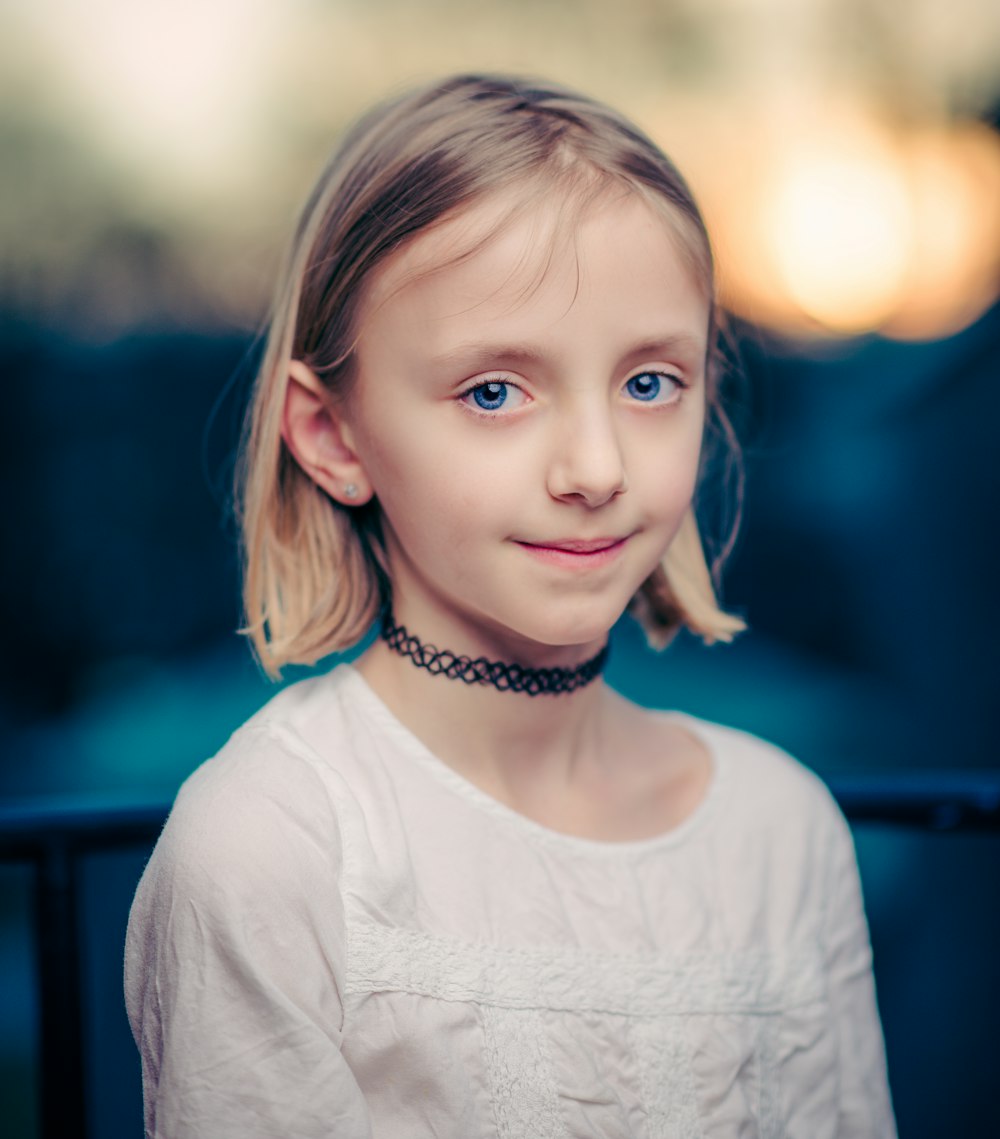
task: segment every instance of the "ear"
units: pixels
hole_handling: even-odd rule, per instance
[[[282,419],[282,436],[286,445],[303,471],[334,500],[345,506],[357,506],[368,502],[373,496],[373,491],[362,464],[353,447],[350,429],[317,375],[303,361],[293,360],[290,365]]]

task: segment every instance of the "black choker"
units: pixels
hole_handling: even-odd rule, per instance
[[[395,624],[391,614],[384,613],[381,620],[381,638],[398,654],[410,658],[417,667],[423,668],[432,674],[460,680],[469,685],[480,684],[492,686],[502,691],[523,692],[531,696],[572,692],[588,684],[601,674],[608,656],[609,648],[607,644],[594,657],[575,668],[536,668],[501,662],[492,662],[482,657],[474,659],[438,649],[432,645],[424,645],[417,637],[410,635],[405,627]]]

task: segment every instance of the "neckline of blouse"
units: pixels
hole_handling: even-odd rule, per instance
[[[711,759],[712,773],[704,795],[687,817],[666,831],[640,839],[619,841],[588,838],[556,830],[526,816],[484,791],[452,768],[428,748],[392,711],[353,665],[341,664],[333,672],[343,674],[349,688],[353,689],[351,699],[362,706],[364,712],[393,738],[401,750],[416,760],[420,768],[438,783],[473,807],[547,845],[601,857],[635,856],[681,845],[714,813],[728,779],[728,760],[706,722],[681,711],[650,710],[656,715],[682,725],[706,747]]]

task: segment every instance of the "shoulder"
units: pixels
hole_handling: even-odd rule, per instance
[[[270,1039],[309,1040],[314,1019],[326,1034],[340,1032],[339,992],[345,939],[343,820],[350,807],[349,794],[335,772],[304,744],[296,729],[299,703],[313,701],[308,691],[281,692],[271,704],[235,733],[216,756],[202,764],[183,785],[137,889],[129,917],[125,954],[126,1002],[149,1071],[161,1073],[166,1085],[205,1084],[200,1064],[212,1062],[222,1071],[251,1052],[258,1058],[271,1047]]]
[[[705,743],[720,767],[725,769],[726,777],[755,799],[793,798],[805,805],[819,807],[832,801],[830,794],[822,780],[806,765],[779,746],[748,731],[679,713],[677,719]]]
[[[304,855],[321,851],[328,860],[337,858],[341,818],[352,808],[352,791],[338,771],[335,752],[342,743],[336,720],[337,681],[329,676],[291,686],[278,694],[231,736],[222,749],[193,772],[180,788],[154,856],[162,868],[218,883],[263,876],[273,879],[297,874]],[[321,719],[329,746],[321,753],[309,741]]]
[[[861,928],[860,887],[852,833],[831,792],[817,775],[783,749],[750,733],[706,721],[688,721],[692,730],[698,732],[716,757],[716,781],[702,834],[718,872],[719,888],[725,898],[723,909],[730,915],[743,915],[751,932],[766,927],[772,945],[828,945],[834,929]]]
[[[790,830],[835,842],[850,842],[846,822],[828,787],[816,773],[779,746],[747,731],[684,714],[676,718],[704,743],[715,761],[716,773],[728,811],[762,826],[767,825],[787,834]]]

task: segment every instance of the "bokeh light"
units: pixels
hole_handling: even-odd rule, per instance
[[[839,331],[856,331],[880,325],[892,311],[905,278],[913,235],[906,186],[898,168],[878,153],[829,141],[796,149],[773,171],[763,223],[789,300],[822,324]]]
[[[322,0],[64,0],[60,3],[9,0],[0,41],[0,142],[7,152],[0,228],[9,266],[5,283],[17,306],[104,336],[147,320],[252,325],[258,320],[291,216],[338,132],[368,103],[392,89],[447,71],[498,68],[546,74],[607,97],[645,125],[680,162],[706,204],[719,245],[727,301],[740,313],[790,335],[844,336],[875,330],[905,338],[930,339],[973,321],[995,295],[1000,272],[996,201],[1000,167],[996,134],[979,118],[995,107],[1000,87],[1000,8],[983,0],[843,5],[832,0],[719,0],[609,6],[598,0],[548,4]],[[94,276],[97,259],[113,270]]]

